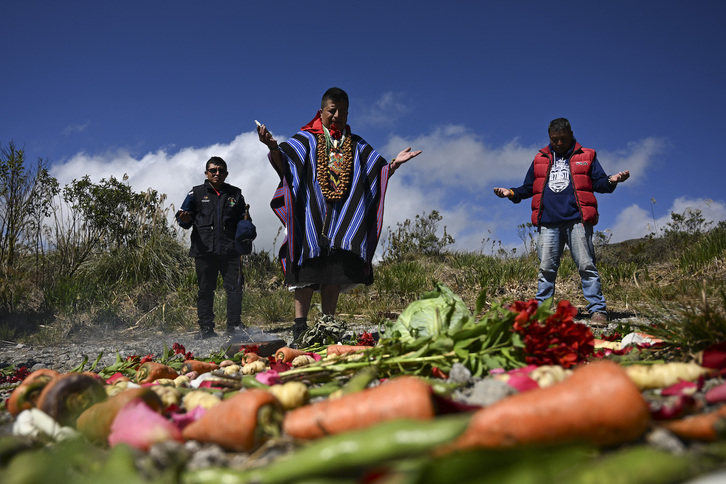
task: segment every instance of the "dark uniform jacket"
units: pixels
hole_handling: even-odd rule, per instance
[[[213,254],[232,256],[238,255],[235,245],[235,237],[238,223],[243,219],[246,212],[246,204],[239,188],[225,183],[220,189],[219,195],[209,182],[205,180],[204,184],[193,187],[182,204],[181,210],[188,211],[192,216],[192,221],[186,224],[181,222],[177,215],[177,221],[182,228],[192,228],[190,256],[195,257]]]

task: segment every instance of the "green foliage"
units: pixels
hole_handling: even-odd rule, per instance
[[[39,159],[34,167],[27,167],[24,150],[18,149],[12,142],[6,147],[0,147],[0,281],[0,311],[16,311],[28,304],[32,291],[22,289],[30,284],[23,271],[17,271],[20,261],[32,254],[36,256],[36,271],[39,258],[44,249],[41,238],[43,219],[49,215],[52,199],[58,191],[58,181],[49,175],[46,161]]]
[[[524,247],[524,253],[525,255],[533,253],[536,249],[536,237],[537,229],[531,222],[527,222],[517,226],[517,234],[520,239],[523,243]]]
[[[648,313],[650,320],[657,322],[649,329],[649,333],[664,340],[666,344],[676,347],[687,348],[692,351],[702,350],[714,343],[726,341],[726,290],[723,285],[712,294],[714,290],[706,287],[702,288],[701,300],[694,304],[683,305],[671,300],[658,299]]]
[[[11,142],[8,146],[0,148],[0,265],[4,268],[13,266],[16,261],[18,249],[24,249],[23,244],[30,245],[37,241],[40,233],[40,221],[49,214],[51,198],[57,193],[57,181],[49,175],[46,161],[39,160],[33,169],[27,167],[24,150],[18,148]]]
[[[719,261],[723,261],[726,250],[726,223],[721,222],[716,228],[700,236],[695,244],[691,243],[689,249],[684,251],[678,260],[680,268],[685,272],[690,274],[702,269],[713,262]]]
[[[108,180],[102,179],[97,185],[91,182],[87,175],[79,180],[74,180],[63,189],[63,197],[73,210],[81,214],[88,229],[95,234],[103,248],[124,247],[141,244],[160,232],[172,233],[166,224],[167,219],[162,207],[165,196],[160,196],[156,191],[151,189],[142,193],[135,193],[126,182],[127,178],[121,181],[112,176]]]
[[[380,295],[387,296],[392,299],[407,300],[413,300],[429,286],[431,279],[431,274],[419,261],[392,261],[378,266],[376,272],[376,280],[375,285]]]
[[[536,261],[536,257],[532,253],[528,255],[516,258],[502,258],[482,255],[475,257],[465,257],[466,265],[475,275],[475,280],[479,287],[486,290],[490,294],[496,294],[507,282],[515,282],[525,280],[536,280],[538,263]]]
[[[398,223],[395,232],[388,228],[388,237],[384,244],[384,259],[393,260],[400,260],[407,256],[420,254],[430,256],[440,255],[444,249],[455,242],[454,238],[447,232],[444,225],[442,237],[437,236],[439,224],[443,218],[436,210],[432,210],[427,216],[426,212],[416,216],[414,221],[407,219],[402,223]]]
[[[41,319],[46,336],[59,337],[83,333],[94,326],[132,325],[165,330],[195,327],[197,283],[192,259],[187,256],[188,242],[178,234],[164,205],[164,196],[152,190],[136,194],[124,179],[108,178],[94,184],[87,175],[60,190],[42,161],[29,170],[22,151],[12,145],[2,151],[0,178],[0,271],[0,335],[36,338]],[[432,281],[442,281],[458,294],[469,308],[483,308],[514,300],[528,300],[534,296],[538,267],[535,246],[536,228],[528,223],[517,226],[517,233],[524,245],[522,256],[506,249],[500,241],[491,241],[491,254],[448,250],[454,240],[441,225],[443,218],[436,210],[399,224],[383,243],[384,259],[375,265],[375,284],[341,295],[338,310],[348,318],[383,324],[397,317],[400,311],[430,289]],[[715,294],[724,287],[722,262],[726,245],[726,222],[711,230],[699,210],[688,209],[681,214],[674,214],[659,237],[610,245],[608,233],[598,231],[595,235],[603,287],[609,302],[622,305],[637,304],[656,306],[663,300],[679,308],[692,306],[704,286],[708,287],[707,303],[713,308]],[[273,251],[258,251],[242,258],[246,282],[242,314],[246,324],[287,325],[294,315],[293,297],[285,288],[281,269]],[[580,297],[579,284],[558,285],[558,297],[574,300]],[[570,257],[563,258],[559,278],[577,278],[577,270]],[[223,318],[227,306],[220,282],[215,300],[215,313]],[[660,267],[676,268],[678,274],[664,274]],[[678,317],[695,319],[667,306]],[[32,321],[22,327],[14,321]],[[311,317],[320,310],[314,304]]]
[[[598,264],[598,271],[600,275],[603,286],[615,285],[633,281],[639,270],[638,264],[631,262],[626,262],[619,264]]]
[[[257,322],[265,322],[272,323],[285,320],[291,318],[294,313],[294,302],[292,294],[283,288],[270,292],[256,293],[247,292],[245,295],[245,306],[249,308],[254,315],[255,313]]]
[[[695,209],[688,207],[682,213],[670,212],[671,220],[665,225],[664,234],[665,237],[682,237],[689,234],[700,234],[707,230],[712,222],[706,222],[700,209]]]

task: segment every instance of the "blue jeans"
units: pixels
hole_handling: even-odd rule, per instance
[[[601,282],[596,266],[596,259],[593,242],[593,226],[579,222],[573,222],[554,226],[540,226],[537,244],[537,253],[540,260],[537,295],[536,299],[541,302],[554,296],[555,290],[555,282],[565,244],[570,248],[571,254],[580,274],[583,294],[588,303],[587,309],[590,313],[606,311],[606,303],[601,288]]]

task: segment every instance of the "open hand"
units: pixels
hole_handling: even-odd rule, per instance
[[[408,148],[400,152],[394,159],[391,163],[391,167],[393,170],[397,169],[400,165],[421,154],[422,152],[421,150],[411,151],[411,147]]]
[[[614,184],[615,183],[623,182],[623,181],[627,180],[630,176],[629,170],[619,172],[609,177],[609,181]]]

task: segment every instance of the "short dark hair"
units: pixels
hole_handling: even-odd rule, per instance
[[[214,164],[221,167],[225,170],[227,170],[227,166],[226,162],[222,158],[217,156],[212,156],[207,162],[205,167],[205,171],[209,169],[210,165]]]
[[[344,101],[346,105],[349,105],[349,101],[347,93],[343,90],[337,87],[330,87],[325,93],[322,98],[321,103],[321,109],[325,107],[327,101],[331,101],[337,104]]]
[[[548,132],[550,133],[563,131],[568,132],[572,132],[571,126],[569,121],[565,118],[558,118],[551,121],[549,125]]]

